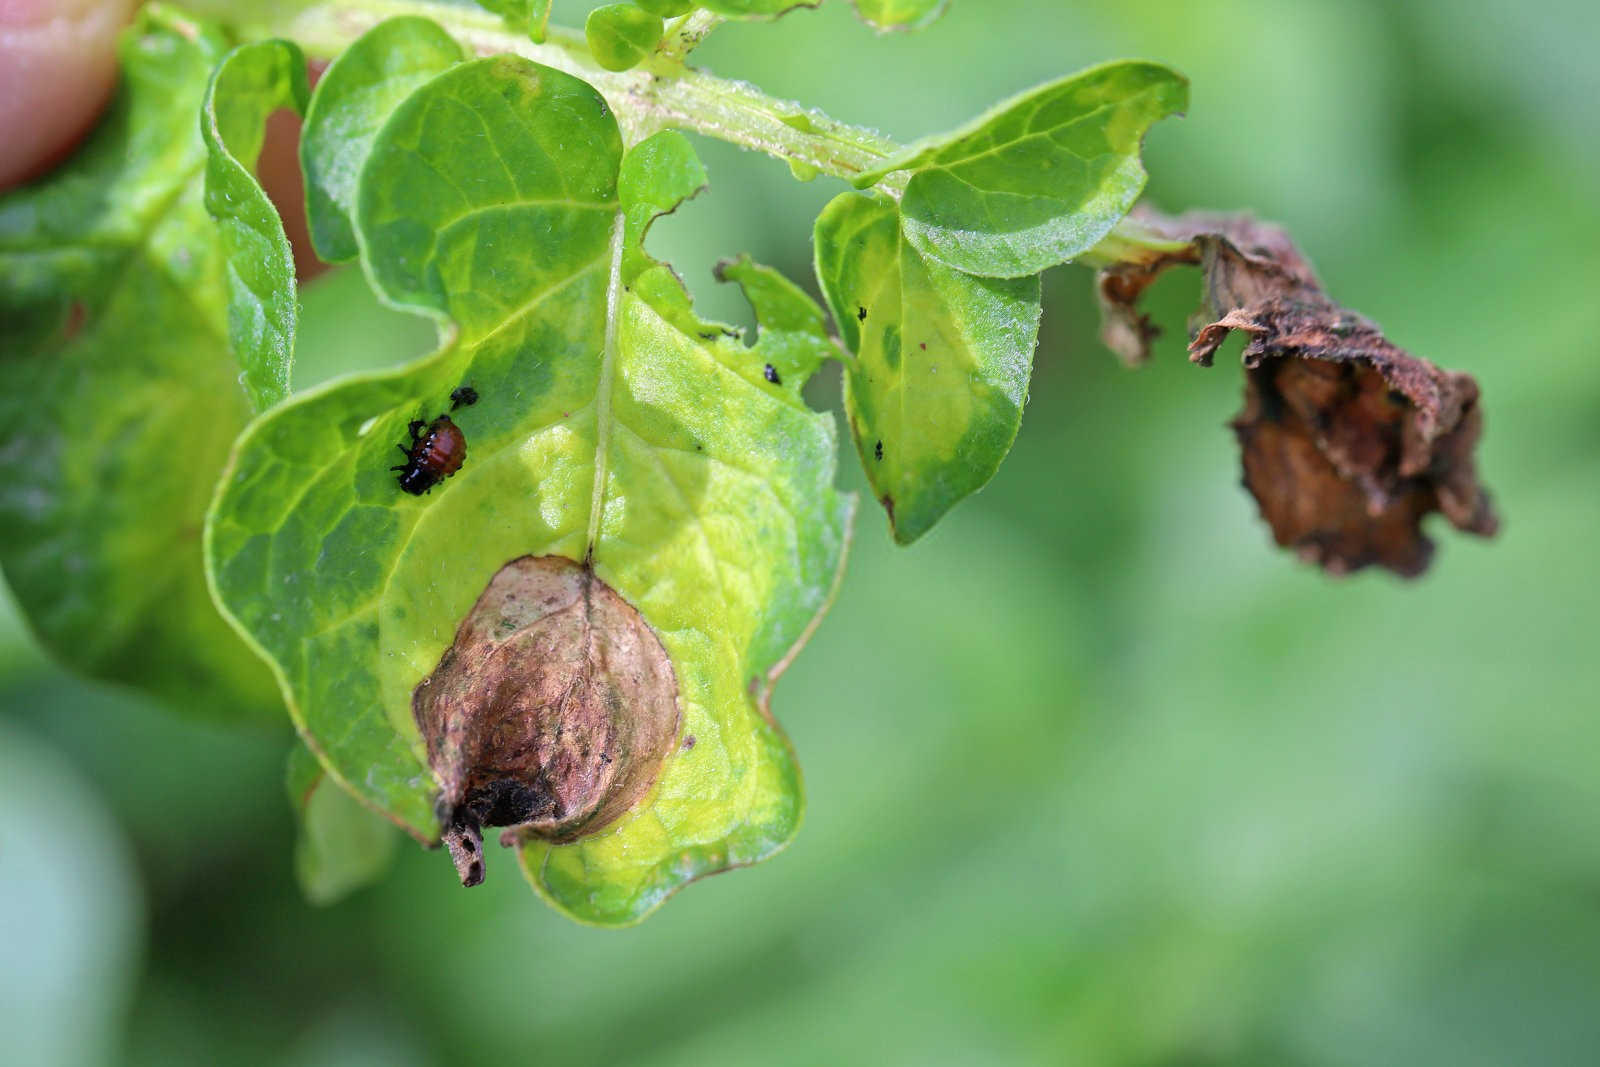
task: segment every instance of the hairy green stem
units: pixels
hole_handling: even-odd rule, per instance
[[[723,16],[701,9],[679,18],[667,26],[663,39],[657,49],[658,54],[664,59],[680,61],[685,57],[718,25],[725,20]]]
[[[608,100],[630,144],[668,127],[688,130],[782,159],[800,176],[823,174],[851,181],[903,149],[899,143],[872,130],[839,121],[813,109],[770,96],[749,83],[722,78],[686,65],[685,57],[722,19],[702,12],[685,16],[671,24],[658,52],[639,67],[621,73],[597,65],[581,33],[551,24],[544,43],[536,43],[484,10],[426,0],[319,0],[301,6],[252,3],[248,0],[190,0],[196,7],[232,25],[247,38],[279,36],[295,41],[314,59],[330,60],[370,28],[387,19],[408,14],[436,20],[476,55],[514,53],[584,79]],[[1078,260],[1088,266],[1103,266],[1129,259],[1150,243],[1150,236],[1125,219],[1101,244]],[[878,189],[897,199],[904,188],[904,175],[892,173],[876,184]]]
[[[718,21],[691,15],[672,26],[659,52],[637,68],[622,72],[606,71],[595,62],[581,33],[551,25],[543,45],[508,30],[503,21],[488,12],[422,0],[331,0],[280,13],[274,6],[210,0],[204,6],[249,37],[280,36],[297,42],[312,58],[331,59],[363,33],[383,20],[406,14],[434,19],[477,55],[514,53],[582,78],[606,96],[631,142],[668,127],[701,133],[788,161],[795,168],[850,179],[872,168],[901,147],[893,140],[766,94],[746,83],[721,78],[685,65],[683,58]]]

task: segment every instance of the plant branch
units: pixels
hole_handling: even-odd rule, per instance
[[[322,0],[287,10],[242,0],[190,0],[198,9],[235,27],[246,39],[279,36],[295,41],[311,58],[329,60],[378,23],[397,16],[420,16],[440,23],[477,56],[513,53],[584,79],[608,99],[629,144],[672,127],[702,134],[783,160],[800,176],[823,174],[850,181],[902,150],[902,144],[871,129],[845,123],[791,101],[776,98],[746,82],[722,78],[687,65],[683,58],[723,19],[700,11],[673,22],[656,54],[634,70],[611,72],[596,63],[581,32],[551,24],[544,43],[536,43],[487,11],[429,0]],[[1086,266],[1103,267],[1130,259],[1135,250],[1164,243],[1124,219],[1099,246],[1079,258]],[[905,176],[890,173],[875,188],[897,199],[904,189]]]
[[[665,60],[682,61],[714,29],[724,21],[724,16],[702,9],[681,17],[668,26],[663,39],[656,51]]]
[[[673,25],[656,54],[638,68],[622,72],[606,71],[595,62],[581,33],[551,24],[543,45],[508,29],[503,21],[488,12],[424,0],[335,0],[310,4],[280,15],[271,5],[256,5],[237,0],[203,0],[205,10],[236,27],[247,38],[282,36],[297,42],[312,58],[331,59],[378,22],[401,15],[428,17],[439,23],[476,55],[514,53],[582,78],[606,97],[631,143],[669,126],[700,133],[787,161],[797,169],[849,179],[871,169],[901,146],[876,132],[833,120],[819,112],[769,96],[749,84],[719,77],[685,65],[683,58],[717,23],[717,17],[689,16]]]

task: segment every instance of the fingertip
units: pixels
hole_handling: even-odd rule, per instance
[[[94,123],[112,92],[117,73],[116,38],[136,7],[133,0],[0,0],[0,159],[0,190],[35,177],[65,157]]]

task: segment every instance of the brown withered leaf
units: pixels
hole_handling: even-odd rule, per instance
[[[1197,213],[1171,218],[1141,211],[1135,221],[1154,240],[1098,273],[1097,292],[1103,313],[1102,338],[1125,362],[1146,362],[1157,330],[1136,308],[1140,295],[1164,270],[1176,265],[1199,265],[1203,274],[1202,308],[1191,323],[1190,360],[1206,367],[1233,329],[1250,335],[1243,352],[1246,380],[1244,408],[1232,423],[1243,453],[1244,484],[1254,496],[1278,543],[1336,574],[1376,564],[1408,577],[1425,571],[1434,546],[1420,529],[1426,515],[1439,510],[1457,529],[1489,537],[1499,522],[1475,474],[1474,451],[1482,429],[1478,387],[1469,375],[1443,370],[1390,344],[1375,324],[1328,299],[1308,262],[1280,228],[1245,217]]]
[[[679,731],[678,687],[672,665],[658,638],[638,612],[587,567],[562,557],[524,557],[511,561],[496,574],[462,623],[435,671],[413,690],[413,715],[427,745],[430,764],[441,791],[439,804],[445,842],[464,885],[477,885],[483,878],[482,827],[512,827],[501,843],[510,845],[523,834],[566,842],[596,831],[625,812],[648,790]]]

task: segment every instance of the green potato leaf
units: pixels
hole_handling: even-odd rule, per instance
[[[949,0],[854,0],[857,11],[861,18],[880,32],[922,29],[943,15],[949,4]]]
[[[585,24],[585,34],[591,53],[602,68],[613,71],[627,70],[637,65],[656,48],[662,37],[664,26],[660,16],[630,3],[616,3],[597,8],[590,13]]]
[[[225,257],[229,296],[228,341],[243,370],[242,383],[258,411],[288,396],[298,301],[293,256],[279,213],[253,174],[263,143],[267,117],[282,107],[303,115],[309,93],[305,59],[299,48],[286,40],[270,40],[241,46],[225,56],[214,72],[203,103],[201,130],[207,149],[204,204],[218,227]]]
[[[122,85],[98,129],[70,160],[46,179],[0,198],[0,358],[6,384],[0,395],[0,563],[37,636],[64,664],[82,673],[135,685],[183,709],[229,719],[269,715],[277,701],[266,668],[229,629],[210,601],[202,567],[200,532],[205,509],[234,437],[250,414],[228,346],[225,259],[202,200],[206,152],[197,121],[211,71],[227,47],[214,31],[166,8],[151,4],[122,38]]]
[[[459,44],[433,20],[408,16],[386,20],[361,36],[336,58],[319,81],[307,109],[300,150],[305,179],[308,222],[313,244],[320,258],[333,264],[354,259],[358,253],[353,221],[360,170],[380,127],[395,107],[423,83],[466,58]]]
[[[912,172],[901,202],[905,235],[923,254],[970,275],[1004,278],[1026,277],[1079,256],[1100,241],[1137,201],[1147,177],[1140,158],[1141,140],[1154,121],[1187,108],[1188,81],[1170,69],[1153,63],[1125,61],[1095,67],[1014,97],[957,131],[915,144],[857,180],[858,187],[870,186],[896,170]]]
[[[635,922],[687,881],[772,854],[792,837],[802,808],[798,767],[768,708],[777,676],[831,598],[847,540],[852,501],[830,488],[837,447],[831,420],[805,408],[796,384],[766,381],[763,348],[718,330],[685,332],[667,286],[646,294],[638,283],[661,268],[637,250],[649,216],[670,209],[704,180],[666,134],[634,149],[662,167],[624,166],[621,140],[611,112],[593,88],[567,75],[509,56],[463,63],[426,83],[392,113],[362,166],[356,223],[367,273],[385,299],[443,322],[441,350],[403,368],[348,379],[297,397],[260,418],[245,432],[207,524],[208,561],[220,602],[276,666],[294,718],[335,779],[425,841],[438,840],[434,784],[411,708],[413,689],[436,668],[477,597],[506,562],[525,555],[557,555],[582,563],[637,609],[659,638],[677,675],[681,737],[644,799],[597,833],[568,843],[533,841],[520,846],[520,862],[535,889],[568,915],[601,925]],[[409,420],[435,415],[458,384],[472,384],[481,399],[453,414],[469,445],[463,468],[422,498],[402,494],[391,471]]]
[[[829,204],[818,219],[815,234],[816,272],[845,344],[856,356],[846,375],[846,408],[860,458],[899,543],[911,543],[933,526],[956,503],[983,486],[994,475],[1017,435],[1027,393],[1041,310],[1039,278],[991,279],[964,274],[923,255],[907,238],[893,202],[883,196],[844,193]]]
[[[314,754],[303,743],[295,743],[287,761],[286,784],[298,827],[294,856],[295,876],[306,899],[316,905],[330,905],[379,880],[393,864],[399,837],[393,825],[364,807],[326,774]]]

